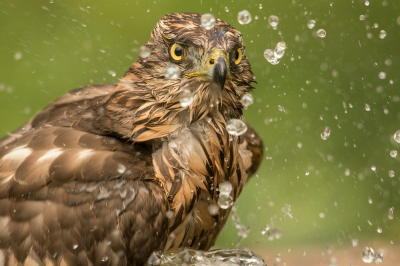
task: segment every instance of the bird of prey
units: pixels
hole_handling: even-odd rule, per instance
[[[168,14],[160,19],[144,47],[150,53],[134,62],[118,84],[90,86],[70,91],[39,112],[32,120],[0,141],[0,265],[144,265],[153,251],[163,251],[183,247],[206,251],[212,246],[228,217],[232,203],[237,199],[244,185],[259,166],[262,156],[262,143],[258,135],[250,128],[243,135],[227,132],[227,123],[232,119],[242,119],[242,96],[251,91],[254,80],[243,44],[242,34],[229,24],[217,19],[213,28],[209,29],[202,26],[200,13]],[[173,62],[180,70],[175,78],[166,78],[166,69]],[[221,195],[220,184],[231,184],[223,188],[228,203],[219,208],[218,201]],[[181,103],[180,96],[183,91],[191,93],[193,101],[189,105]]]

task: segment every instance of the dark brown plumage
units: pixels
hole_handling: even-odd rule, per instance
[[[226,23],[217,19],[214,29],[207,30],[200,25],[201,14],[184,13],[167,15],[158,21],[146,46],[151,50],[150,56],[136,60],[118,84],[90,86],[69,92],[51,104],[24,126],[0,141],[0,265],[143,265],[153,251],[182,247],[207,250],[211,247],[229,215],[230,209],[219,209],[216,215],[209,214],[209,205],[218,206],[219,185],[227,180],[232,184],[231,198],[235,201],[250,176],[257,170],[262,158],[262,142],[251,128],[240,137],[227,134],[226,123],[233,118],[241,118],[242,108],[241,97],[252,89],[253,76],[246,58],[241,33]],[[165,68],[172,62],[179,66],[181,73],[177,79],[164,78]],[[180,104],[179,95],[185,88],[193,93],[193,102],[185,108]],[[172,55],[171,46],[177,43],[183,58],[177,59]]]

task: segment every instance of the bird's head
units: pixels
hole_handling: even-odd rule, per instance
[[[201,24],[202,15],[193,13],[182,13],[180,14],[169,14],[160,19],[152,32],[150,40],[141,48],[148,51],[147,56],[140,57],[130,68],[126,74],[124,79],[141,87],[148,91],[157,102],[164,104],[165,109],[182,111],[189,110],[190,116],[190,122],[196,121],[215,111],[223,111],[225,118],[241,117],[243,106],[241,102],[242,96],[253,89],[251,85],[254,79],[245,51],[242,34],[229,24],[216,18],[214,26],[210,29]],[[192,93],[193,101],[188,107],[180,104],[179,97],[183,90]],[[178,70],[174,77],[168,77],[167,72],[171,70],[171,64]]]

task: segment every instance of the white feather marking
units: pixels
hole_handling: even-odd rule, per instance
[[[15,148],[10,152],[3,157],[0,161],[0,165],[1,165],[1,161],[11,161],[14,163],[18,162],[20,163],[24,160],[32,153],[32,149],[28,148],[27,149],[25,144],[24,146],[20,146]]]
[[[80,152],[79,153],[77,158],[78,160],[82,160],[89,156],[90,156],[93,151],[93,150],[90,149],[86,149]]]
[[[5,178],[0,181],[0,185],[2,185],[8,182],[13,178],[14,174],[15,173],[12,174],[6,178]]]
[[[56,159],[59,155],[63,153],[62,149],[58,148],[59,149],[52,149],[47,152],[37,160],[37,163],[43,163],[47,161],[52,161]]]

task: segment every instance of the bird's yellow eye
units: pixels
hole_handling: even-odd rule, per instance
[[[235,62],[234,62],[236,65],[240,63],[242,59],[242,52],[241,48],[238,48],[235,53]]]
[[[179,44],[176,43],[172,45],[170,49],[170,54],[172,58],[173,59],[177,61],[181,60],[183,58],[184,54],[184,48]]]

